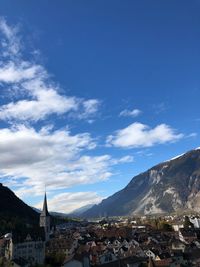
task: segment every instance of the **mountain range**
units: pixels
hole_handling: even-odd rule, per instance
[[[132,179],[127,186],[113,195],[103,200],[100,204],[92,206],[85,206],[73,212],[73,215],[84,217],[114,216],[152,214],[159,214],[186,211],[193,211],[200,212],[200,148],[197,148],[167,161],[163,162],[140,174],[132,178]],[[39,219],[39,213],[34,210],[17,197],[11,190],[0,183],[0,223],[4,222],[5,228],[8,222],[12,219],[13,223],[13,227],[19,220],[26,224],[28,223],[38,225]],[[63,214],[58,216],[65,217]],[[55,216],[59,214],[52,214]]]
[[[118,216],[138,214],[158,214],[169,213],[186,210],[200,211],[200,147],[167,161],[163,162],[140,174],[132,178],[132,179],[126,187],[104,200],[99,204],[84,212],[81,216],[88,217],[111,216]]]

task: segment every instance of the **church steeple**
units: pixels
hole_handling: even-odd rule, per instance
[[[48,211],[47,202],[46,191],[45,193],[43,205],[43,209],[41,214],[43,214],[45,216],[50,216]]]
[[[40,215],[40,227],[44,227],[45,235],[45,240],[47,241],[49,240],[50,228],[50,215],[48,211],[47,202],[46,191],[45,193],[43,205],[43,209]]]

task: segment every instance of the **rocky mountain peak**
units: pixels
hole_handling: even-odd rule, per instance
[[[96,205],[84,213],[84,216],[91,216],[89,217],[99,216],[105,214],[109,216],[119,215],[142,214],[154,214],[167,213],[182,210],[191,209],[196,211],[200,211],[200,148],[197,148],[159,164],[148,170],[134,177],[125,188],[104,200],[98,205]]]

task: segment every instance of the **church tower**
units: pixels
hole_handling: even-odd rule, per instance
[[[50,230],[50,215],[48,211],[47,205],[47,201],[46,192],[45,193],[43,207],[43,209],[40,215],[40,227],[43,227],[45,232],[45,241],[48,241],[49,240]]]

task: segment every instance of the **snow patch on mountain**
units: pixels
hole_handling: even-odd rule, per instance
[[[176,156],[166,161],[167,162],[177,159],[183,156],[184,155],[186,154],[184,153],[181,154]]]

